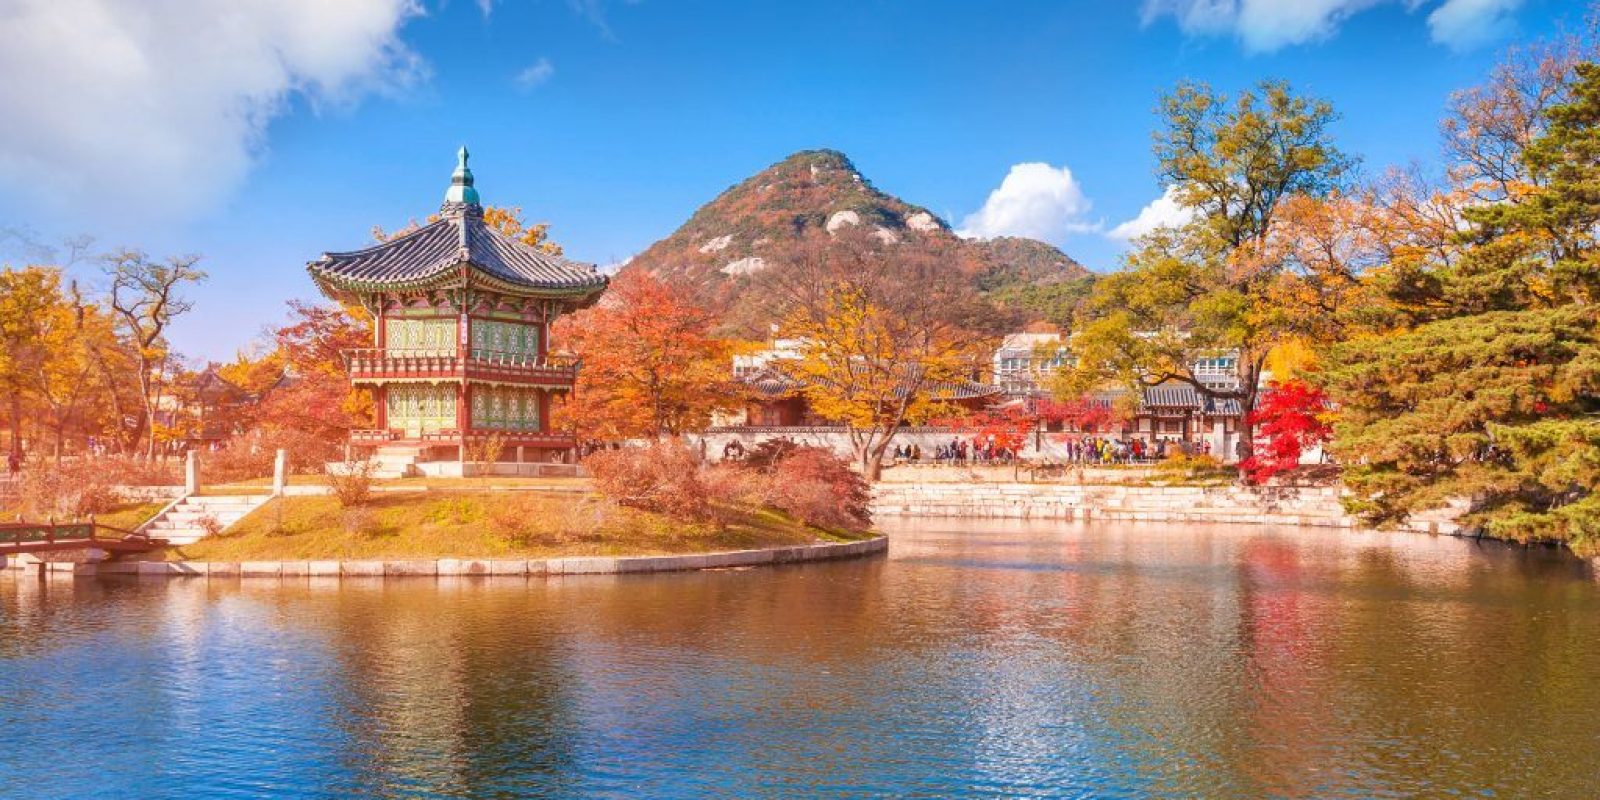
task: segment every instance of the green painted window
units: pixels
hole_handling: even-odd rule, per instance
[[[388,428],[401,430],[410,435],[456,428],[456,390],[454,386],[422,384],[391,384],[386,387],[386,405]]]
[[[538,394],[535,390],[507,387],[474,386],[472,390],[471,418],[473,427],[477,429],[515,431],[539,431],[539,417]]]
[[[489,354],[508,354],[532,357],[537,356],[539,349],[539,326],[535,324],[489,320],[473,320],[471,324],[472,334],[472,348],[476,353]]]
[[[415,319],[385,318],[385,341],[387,350],[420,351],[418,350],[453,352],[456,347],[457,320],[449,318]]]

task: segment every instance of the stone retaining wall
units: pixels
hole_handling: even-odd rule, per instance
[[[137,561],[86,563],[61,562],[13,563],[12,569],[33,569],[84,576],[121,575],[164,577],[251,578],[299,579],[304,578],[367,578],[465,576],[532,576],[591,575],[682,571],[796,563],[858,557],[886,552],[888,539],[882,536],[857,542],[817,544],[755,550],[686,555],[623,557],[577,557],[550,559],[442,559],[408,560],[217,562],[177,562]]]
[[[1083,520],[1109,520],[1293,525],[1350,528],[1360,527],[1358,521],[1346,514],[1340,502],[1340,487],[1137,486],[1006,483],[940,483],[898,484],[882,483],[875,487],[873,513],[885,516],[907,515],[914,516]],[[1406,527],[1424,533],[1458,533],[1449,510],[1438,514],[1418,516]]]

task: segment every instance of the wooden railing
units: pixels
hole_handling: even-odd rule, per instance
[[[373,348],[344,350],[344,355],[352,380],[359,381],[436,378],[440,379],[495,376],[520,377],[569,384],[575,379],[578,365],[576,359],[563,356],[544,356],[483,350],[471,350],[464,359],[454,351],[430,350],[393,350]]]
[[[378,445],[400,441],[415,441],[431,445],[454,445],[462,443],[463,439],[469,443],[481,442],[496,436],[511,444],[529,444],[554,447],[569,447],[574,445],[576,439],[571,433],[506,430],[502,431],[494,430],[470,431],[463,437],[461,430],[451,429],[427,431],[410,438],[401,430],[364,429],[351,431],[351,443],[359,445]]]
[[[152,538],[145,534],[96,523],[91,516],[87,521],[63,523],[49,521],[41,523],[20,521],[0,524],[0,554],[45,551],[53,549],[76,549],[95,548],[111,551],[142,551],[165,546],[166,540]]]

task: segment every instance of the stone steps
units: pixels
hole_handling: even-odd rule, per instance
[[[215,518],[218,532],[224,531],[264,504],[271,498],[267,495],[234,495],[230,496],[193,496],[186,498],[144,526],[143,530],[153,537],[165,539],[178,545],[194,543],[210,533],[202,521]]]
[[[391,479],[407,477],[420,474],[415,465],[422,459],[424,451],[421,447],[405,445],[385,445],[379,447],[370,459],[376,466],[373,477],[381,479]]]

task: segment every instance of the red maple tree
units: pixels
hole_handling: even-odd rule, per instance
[[[1253,453],[1240,464],[1240,469],[1251,483],[1261,483],[1296,467],[1304,451],[1331,439],[1332,429],[1326,418],[1331,408],[1326,393],[1319,387],[1300,380],[1272,382],[1259,403],[1247,419],[1247,424],[1257,426],[1257,443]]]
[[[557,321],[555,340],[582,360],[576,388],[569,402],[557,407],[558,424],[575,427],[580,437],[604,439],[673,437],[707,427],[715,411],[739,407],[743,394],[731,379],[730,364],[733,342],[713,336],[714,314],[702,306],[688,287],[666,281],[642,270],[625,270],[616,277],[599,304]]]
[[[1123,415],[1110,403],[1096,400],[1086,395],[1071,401],[1060,401],[1048,399],[1040,400],[1037,404],[1038,417],[1047,423],[1067,425],[1079,432],[1092,433],[1108,430],[1115,424],[1123,421]]]

